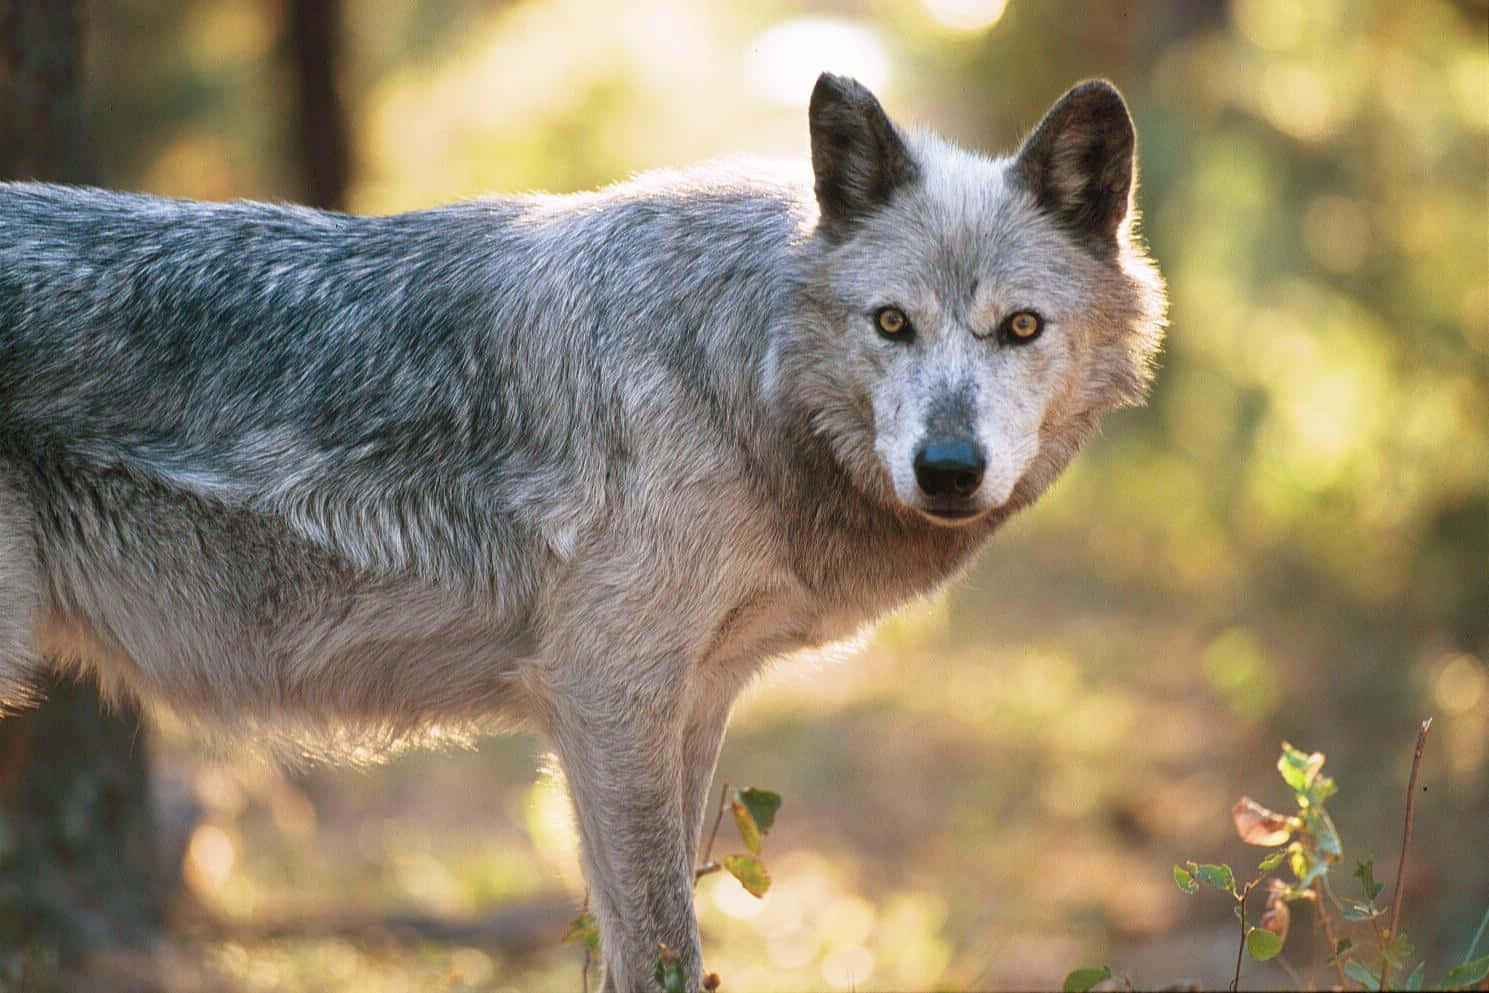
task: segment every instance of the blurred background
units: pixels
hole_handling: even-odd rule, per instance
[[[1010,150],[1069,84],[1105,75],[1127,94],[1140,132],[1142,229],[1170,284],[1171,327],[1151,405],[1118,414],[1041,503],[1008,526],[960,582],[887,622],[861,645],[778,665],[739,705],[718,776],[785,797],[764,853],[776,883],[761,901],[720,873],[698,887],[707,961],[729,990],[954,990],[1056,986],[1076,966],[1105,963],[1140,986],[1230,981],[1236,926],[1223,896],[1180,894],[1170,868],[1186,858],[1250,868],[1262,853],[1236,839],[1229,807],[1243,793],[1280,809],[1292,799],[1274,770],[1280,740],[1325,753],[1341,792],[1330,805],[1346,849],[1334,888],[1353,895],[1353,860],[1372,857],[1391,891],[1417,723],[1435,717],[1423,760],[1403,923],[1433,979],[1461,959],[1489,902],[1489,48],[1489,7],[1477,0],[1039,0],[849,0],[813,7],[786,0],[220,1],[101,0],[81,7],[84,47],[77,114],[92,182],[185,197],[290,199],[382,214],[485,193],[593,188],[645,169],[725,155],[805,156],[805,102],[819,70],[853,73],[879,93],[891,115],[984,151]],[[165,886],[162,934],[132,966],[144,988],[315,991],[581,989],[582,949],[557,943],[583,896],[565,801],[534,738],[490,739],[473,750],[403,755],[377,768],[285,770],[214,755],[183,728],[151,728],[149,782]],[[1282,961],[1245,967],[1242,986],[1328,984],[1308,910],[1300,908]],[[11,959],[0,988],[24,989],[46,966]]]

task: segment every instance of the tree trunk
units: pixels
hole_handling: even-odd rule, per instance
[[[0,719],[0,987],[30,988],[58,966],[67,973],[100,950],[142,947],[160,925],[163,892],[153,855],[146,741],[138,714],[129,704],[104,709],[94,687],[55,677],[45,688],[48,697],[37,709]],[[0,176],[84,183],[93,179],[82,128],[85,5],[77,0],[0,0]]]
[[[306,204],[322,208],[344,210],[351,169],[348,128],[338,85],[341,43],[341,3],[337,0],[288,0],[285,10],[285,41],[296,84],[296,120],[299,157]]]

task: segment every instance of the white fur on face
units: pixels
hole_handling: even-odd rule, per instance
[[[1012,349],[978,338],[965,328],[955,327],[946,329],[918,355],[907,355],[905,363],[896,363],[872,394],[876,428],[875,450],[892,481],[896,497],[907,506],[926,511],[928,502],[916,479],[914,459],[936,429],[970,441],[978,448],[986,464],[983,480],[970,506],[981,513],[1004,504],[1039,452],[1040,427],[1054,387],[1053,364],[1046,355],[1034,354],[1034,349],[1055,344],[1042,342]],[[931,411],[958,393],[968,399],[965,424],[932,426]]]
[[[920,493],[913,466],[915,452],[923,435],[931,397],[924,391],[896,389],[893,382],[882,382],[872,395],[876,429],[875,450],[891,479],[896,497],[907,506],[918,506]]]
[[[981,487],[977,495],[979,507],[990,509],[1005,503],[1039,451],[1040,428],[1050,396],[1050,384],[1031,374],[1034,356],[1022,354],[1046,341],[1002,353],[996,362],[985,365],[975,395],[978,440],[987,464]]]

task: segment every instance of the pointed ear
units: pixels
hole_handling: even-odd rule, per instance
[[[1054,214],[1072,232],[1093,238],[1096,245],[1115,247],[1116,237],[1130,211],[1134,182],[1135,129],[1122,96],[1109,82],[1094,79],[1074,87],[1053,106],[1019,151],[1013,171],[1018,182],[1035,196],[1040,206]]]
[[[889,120],[876,98],[856,80],[823,72],[816,84],[810,100],[809,122],[816,197],[820,206],[823,230],[833,241],[845,235],[858,221],[887,202],[894,190],[914,179],[919,172],[895,125]]]

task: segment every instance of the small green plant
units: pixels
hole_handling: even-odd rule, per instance
[[[1318,885],[1343,854],[1339,835],[1324,805],[1326,800],[1338,791],[1332,778],[1320,774],[1325,759],[1321,753],[1305,753],[1284,742],[1277,767],[1284,781],[1293,789],[1298,809],[1296,816],[1279,814],[1244,796],[1233,806],[1232,815],[1239,836],[1248,843],[1276,849],[1259,863],[1257,876],[1239,885],[1230,866],[1191,863],[1173,868],[1175,882],[1184,893],[1194,894],[1203,883],[1223,890],[1231,896],[1239,926],[1239,941],[1232,990],[1238,985],[1243,952],[1260,962],[1277,957],[1285,943],[1291,918],[1289,904],[1300,899],[1318,899]],[[1265,881],[1267,898],[1263,915],[1255,926],[1246,919],[1246,898]],[[1291,882],[1268,875],[1286,863],[1294,877]]]
[[[1357,861],[1352,874],[1362,898],[1341,900],[1333,893],[1329,873],[1343,858],[1343,844],[1324,803],[1338,791],[1334,780],[1322,774],[1323,753],[1307,753],[1284,742],[1277,766],[1282,779],[1293,791],[1297,813],[1281,814],[1243,796],[1231,810],[1236,829],[1243,842],[1275,849],[1258,863],[1257,876],[1239,885],[1230,866],[1189,863],[1173,868],[1175,883],[1190,894],[1207,884],[1230,894],[1241,931],[1232,990],[1238,986],[1243,952],[1260,962],[1279,955],[1288,937],[1292,904],[1302,902],[1313,904],[1330,951],[1329,961],[1343,987],[1357,986],[1369,991],[1394,989],[1393,977],[1404,976],[1400,989],[1419,990],[1425,979],[1425,962],[1410,966],[1415,949],[1400,925],[1400,910],[1413,815],[1416,779],[1431,719],[1422,722],[1408,788],[1406,820],[1393,900],[1389,909],[1377,902],[1385,886],[1374,879],[1374,860]],[[1489,972],[1489,956],[1476,960],[1477,936],[1462,964],[1450,970],[1434,988],[1463,989],[1479,983]],[[1246,897],[1265,882],[1266,899],[1263,913],[1254,926],[1247,920]],[[1365,936],[1363,942],[1338,936],[1330,907]],[[1285,866],[1291,879],[1276,873]]]
[[[1273,850],[1259,862],[1254,877],[1242,883],[1229,865],[1189,862],[1173,867],[1174,883],[1188,895],[1208,885],[1228,894],[1239,926],[1236,963],[1230,989],[1237,990],[1244,955],[1261,962],[1278,957],[1287,942],[1294,903],[1312,904],[1329,950],[1327,964],[1335,970],[1339,988],[1373,991],[1394,989],[1421,990],[1425,979],[1425,962],[1409,968],[1415,949],[1400,926],[1400,912],[1414,812],[1415,785],[1431,720],[1421,724],[1408,786],[1402,847],[1390,909],[1377,902],[1385,886],[1374,879],[1374,860],[1357,861],[1352,874],[1363,899],[1338,899],[1331,886],[1330,872],[1345,854],[1340,836],[1325,806],[1338,789],[1333,779],[1322,774],[1324,754],[1307,753],[1284,742],[1276,768],[1293,793],[1296,813],[1278,813],[1243,795],[1231,809],[1235,828],[1244,842]],[[1489,976],[1489,955],[1475,958],[1489,919],[1487,908],[1464,958],[1432,988],[1456,990],[1474,988]],[[1066,977],[1064,990],[1083,993],[1112,975],[1105,966],[1075,970]],[[1247,898],[1258,888],[1266,893],[1263,911],[1254,924],[1247,918]],[[1339,936],[1331,907],[1362,940],[1347,935]],[[1405,976],[1397,987],[1394,977]]]
[[[1112,974],[1111,969],[1105,965],[1098,967],[1084,967],[1072,971],[1066,976],[1062,985],[1062,993],[1086,993],[1098,984],[1110,978]]]
[[[721,868],[733,875],[747,891],[758,898],[763,897],[772,881],[761,858],[763,836],[769,832],[782,801],[778,793],[753,788],[737,791],[731,797],[726,783],[721,795],[719,808],[701,864],[695,872],[695,881]],[[748,852],[726,856],[720,863],[711,859],[712,848],[726,807],[731,812],[739,835]]]
[[[727,782],[722,788],[717,812],[700,864],[695,871],[695,881],[722,869],[732,875],[754,897],[763,898],[771,883],[771,877],[761,857],[764,836],[770,831],[782,801],[778,793],[751,787],[731,793]],[[589,971],[600,946],[601,938],[598,923],[587,907],[572,923],[561,942],[582,944],[585,950],[583,988],[589,989]],[[687,979],[679,954],[662,943],[655,968],[656,983],[666,993],[681,993],[687,989]],[[712,852],[726,810],[731,813],[739,836],[747,851],[726,856],[720,861],[713,861]],[[702,981],[705,991],[717,990],[721,981],[716,973],[708,973]]]

